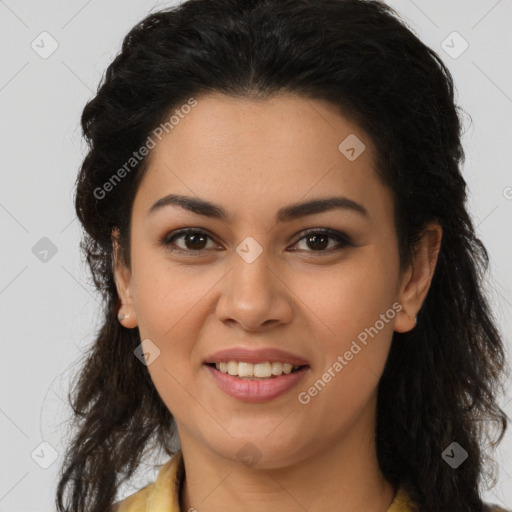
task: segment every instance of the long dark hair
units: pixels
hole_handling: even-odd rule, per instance
[[[85,105],[80,123],[89,148],[76,180],[75,210],[84,230],[81,247],[104,303],[102,324],[69,396],[74,415],[76,433],[66,453],[55,498],[59,512],[104,512],[114,502],[119,486],[134,474],[146,449],[160,448],[172,456],[176,432],[174,419],[155,390],[146,367],[133,354],[141,342],[138,330],[123,328],[116,317],[120,306],[113,275],[112,230],[118,228],[122,260],[130,267],[129,241],[130,215],[135,193],[147,166],[147,156],[128,169],[126,164],[151,133],[181,105],[212,91],[234,96],[267,98],[278,92],[294,92],[306,98],[324,99],[367,132],[376,146],[379,177],[393,192],[401,269],[409,266],[417,238],[428,221],[437,220],[443,228],[442,244],[431,287],[412,331],[394,334],[390,353],[379,385],[376,432],[378,460],[383,474],[394,485],[402,485],[421,511],[479,512],[486,510],[480,494],[490,456],[482,449],[486,440],[499,444],[507,427],[507,417],[496,401],[505,367],[504,350],[500,333],[483,291],[482,282],[488,266],[488,253],[476,234],[466,207],[466,185],[459,168],[463,161],[461,109],[455,105],[453,78],[439,56],[419,39],[393,9],[378,0],[190,0],[147,16],[126,35],[121,51],[107,69],[94,98]],[[454,441],[468,453],[468,459],[455,470],[444,461],[441,453]],[[112,186],[104,186],[123,165],[127,173]]]

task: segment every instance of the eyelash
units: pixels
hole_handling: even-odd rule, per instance
[[[320,229],[311,229],[304,233],[293,245],[295,245],[308,237],[316,235],[323,235],[328,238],[333,239],[338,243],[338,247],[322,250],[315,251],[313,250],[305,250],[313,255],[331,254],[347,247],[353,247],[354,245],[346,235],[337,231],[326,228]],[[199,229],[187,228],[165,236],[160,243],[167,249],[173,252],[189,254],[194,253],[200,255],[208,249],[191,250],[173,247],[173,241],[188,234],[196,234],[203,235],[213,240],[206,232]]]

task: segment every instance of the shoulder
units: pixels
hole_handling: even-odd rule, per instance
[[[145,512],[150,509],[159,510],[179,511],[179,491],[184,475],[184,465],[180,449],[165,463],[160,465],[160,469],[155,480],[131,495],[112,505],[108,512]]]
[[[110,512],[145,512],[146,510],[148,499],[154,487],[154,483],[151,483],[133,494],[120,501],[113,504],[109,511]]]
[[[495,504],[490,503],[486,503],[489,512],[512,512],[510,509],[508,509],[502,508],[502,507]]]
[[[417,504],[415,507],[408,494],[403,486],[399,486],[394,499],[390,507],[386,512],[410,512],[417,509]],[[485,512],[512,512],[512,509],[506,509],[494,503],[484,502]]]

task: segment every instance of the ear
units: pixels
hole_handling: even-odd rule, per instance
[[[423,303],[427,295],[434,273],[441,245],[442,233],[442,227],[437,223],[434,222],[427,225],[416,248],[411,265],[404,273],[401,281],[398,302],[404,307],[398,314],[395,321],[394,330],[398,332],[406,332],[414,328],[416,324],[415,318]]]
[[[119,230],[115,228],[112,232],[113,256],[113,272],[118,295],[121,303],[122,304],[118,313],[118,319],[123,326],[129,328],[135,328],[138,324],[132,295],[131,278],[131,272],[120,255],[119,234]],[[121,321],[119,315],[125,315]]]

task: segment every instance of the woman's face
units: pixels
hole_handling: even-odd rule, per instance
[[[328,103],[289,95],[262,101],[211,95],[200,97],[192,108],[185,108],[172,130],[155,140],[149,167],[135,197],[131,221],[131,271],[116,272],[117,286],[133,325],[138,325],[150,375],[163,401],[176,419],[181,440],[237,461],[248,455],[265,467],[278,467],[327,449],[361,431],[372,435],[377,386],[385,364],[394,329],[404,331],[415,325],[408,317],[405,289],[410,273],[400,274],[391,192],[377,179],[374,146],[364,131],[336,113]],[[230,372],[282,372],[279,362],[304,363],[299,372],[252,381],[224,373],[206,364],[231,361],[259,364],[228,365]],[[172,193],[217,206],[194,211],[170,203],[152,211],[153,204]],[[326,206],[289,210],[295,214],[278,214],[304,203],[327,198],[346,198]],[[177,236],[167,245],[163,243],[185,227],[201,233]],[[216,357],[215,353],[232,349],[239,352]],[[328,233],[305,236],[313,229]],[[224,219],[212,214],[223,210]],[[270,353],[274,348],[288,354]]]

